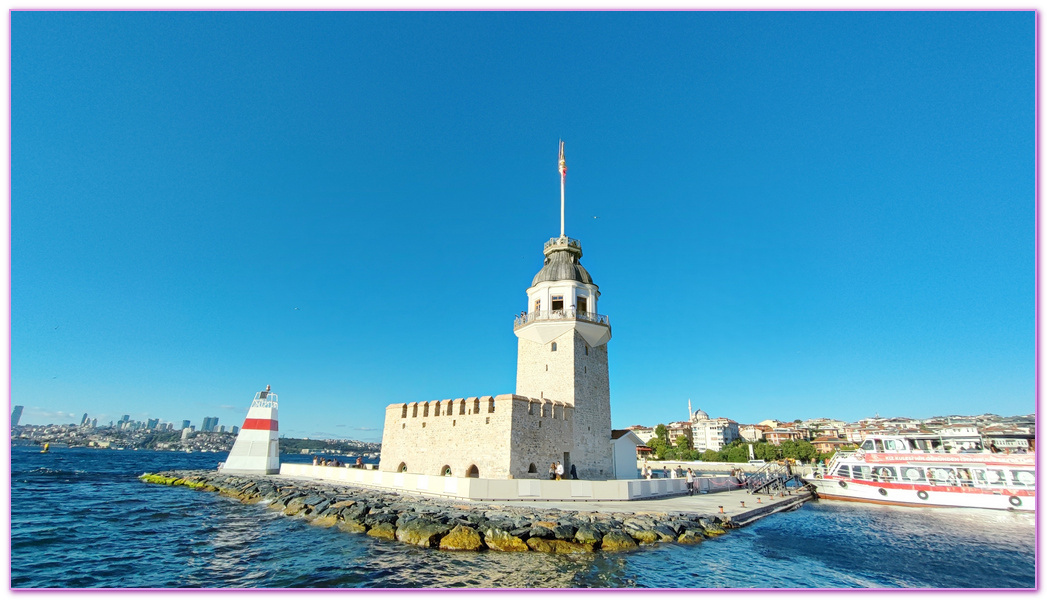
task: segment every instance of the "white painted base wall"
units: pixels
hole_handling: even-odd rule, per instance
[[[309,464],[282,463],[279,475],[291,477],[342,482],[381,489],[470,500],[521,500],[594,501],[647,499],[686,493],[684,479],[665,480],[618,480],[600,481],[580,480],[490,479],[446,477],[405,473],[395,473],[351,468],[316,466]]]

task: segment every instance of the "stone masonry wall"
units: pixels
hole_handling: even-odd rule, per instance
[[[471,466],[477,467],[479,477],[496,479],[517,478],[546,478],[550,462],[563,461],[563,452],[570,452],[573,444],[571,426],[573,409],[562,404],[510,395],[501,395],[403,404],[387,405],[380,466],[380,471],[397,472],[404,464],[408,473],[442,476],[445,467],[450,467],[452,476],[466,477]],[[529,472],[531,464],[535,464],[535,472]]]
[[[563,461],[563,451],[570,453],[570,461],[576,465],[581,479],[608,479],[613,477],[613,454],[610,442],[611,418],[610,419],[609,378],[608,379],[607,346],[590,347],[576,330],[572,330],[543,345],[519,337],[518,343],[517,395],[548,399],[574,407],[573,440],[570,449],[563,450],[557,460]],[[552,343],[556,343],[556,351],[552,350]]]
[[[514,478],[547,478],[550,465],[554,462],[564,462],[564,453],[571,452],[573,445],[573,429],[574,409],[564,403],[514,396],[514,409],[513,413],[511,469]],[[570,463],[564,463],[565,476],[569,475]],[[534,472],[528,472],[534,464]]]
[[[443,475],[443,467],[450,467],[453,476],[465,477],[470,467],[475,466],[481,478],[507,478],[509,473],[510,453],[510,434],[512,423],[512,395],[499,395],[391,405],[387,406],[379,470],[397,472],[405,463],[407,472],[437,476]]]

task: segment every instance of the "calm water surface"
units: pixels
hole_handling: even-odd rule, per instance
[[[511,587],[862,588],[866,587],[1025,588],[1035,587],[1035,520],[1033,515],[991,511],[914,509],[825,502],[809,503],[799,510],[774,516],[695,546],[661,545],[630,553],[560,556],[531,553],[453,553],[428,550],[317,527],[257,505],[247,505],[210,493],[140,483],[136,477],[144,472],[168,469],[214,468],[226,455],[55,448],[47,455],[32,447],[13,447],[12,452],[11,587],[44,587],[265,587]],[[286,456],[284,460],[306,461],[309,457]]]

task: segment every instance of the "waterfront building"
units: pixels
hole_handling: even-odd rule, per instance
[[[692,423],[683,421],[670,423],[666,426],[668,438],[671,445],[675,446],[679,446],[678,440],[682,435],[686,440],[686,445],[693,447],[694,434],[692,428]]]
[[[390,404],[386,409],[379,470],[439,476],[530,479],[546,478],[550,463],[561,462],[567,474],[573,465],[581,479],[608,479],[614,476],[611,430],[607,345],[612,333],[607,316],[598,314],[599,289],[581,262],[582,242],[564,235],[563,192],[566,169],[561,146],[561,235],[548,240],[543,247],[544,263],[527,289],[525,310],[516,317],[512,330],[518,339],[516,391],[512,394]]]
[[[773,429],[770,427],[759,425],[739,425],[739,435],[744,441],[752,443],[763,442],[764,440],[765,433]]]
[[[633,479],[638,477],[638,448],[645,447],[644,444],[634,431],[625,429],[621,430],[612,430],[611,436],[613,451],[614,479]]]
[[[25,406],[19,405],[13,407],[11,418],[11,423],[12,427],[18,427],[20,420],[24,407]]]
[[[765,438],[767,442],[775,445],[779,445],[784,441],[801,439],[800,434],[792,428],[783,428],[779,427],[765,433]]]
[[[846,440],[835,437],[818,437],[811,441],[812,444],[817,451],[824,454],[827,454],[835,452],[845,446],[852,445]]]
[[[693,448],[701,453],[707,450],[719,451],[736,439],[740,437],[738,422],[722,417],[713,419],[704,411],[700,409],[691,414],[690,429],[692,433]]]
[[[652,427],[648,427],[640,425],[636,425],[625,428],[631,431],[640,438],[642,444],[646,444],[656,436],[655,429]]]

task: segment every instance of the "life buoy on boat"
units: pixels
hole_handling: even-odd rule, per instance
[[[878,491],[879,494],[883,496],[887,496],[887,490],[886,490],[883,488],[879,488]]]
[[[1019,497],[1015,496],[1011,496],[1009,499],[1009,503],[1013,506],[1017,507],[1021,506],[1022,502],[1022,501]]]
[[[844,481],[839,481],[838,483],[841,488],[845,488],[847,487],[847,483]]]
[[[929,496],[927,492],[923,490],[921,490],[917,492],[917,496],[922,500],[927,500]]]

